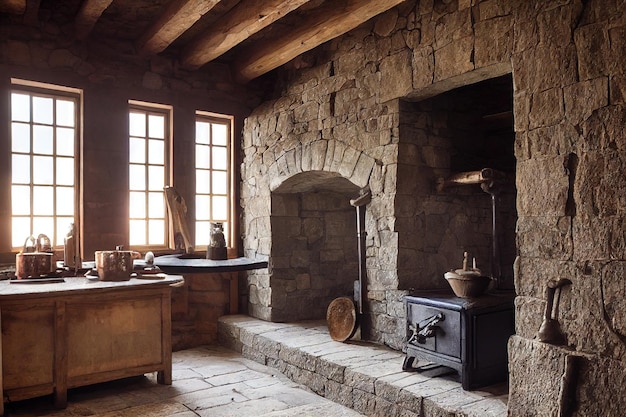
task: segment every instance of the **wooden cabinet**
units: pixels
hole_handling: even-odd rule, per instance
[[[183,284],[181,276],[169,276],[159,280],[133,279],[121,282],[91,281],[83,277],[65,278],[65,282],[32,284],[0,282],[1,359],[1,384],[5,401],[15,401],[54,393],[55,405],[65,407],[67,400],[67,389],[157,371],[158,383],[171,384],[171,286]]]

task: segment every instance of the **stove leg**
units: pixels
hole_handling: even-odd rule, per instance
[[[412,365],[416,357],[407,355],[404,360],[402,367],[403,372],[404,371],[408,371],[413,369]]]

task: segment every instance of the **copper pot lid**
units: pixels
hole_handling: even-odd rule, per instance
[[[332,301],[328,306],[326,319],[329,332],[330,335],[333,340],[342,342],[347,340],[354,336],[358,325],[357,315],[354,301],[348,297],[340,297]]]

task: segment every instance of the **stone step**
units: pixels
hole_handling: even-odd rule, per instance
[[[340,342],[331,340],[325,321],[309,321],[294,323],[273,323],[243,315],[233,315],[220,318],[218,322],[218,336],[221,344],[240,353],[245,357],[278,370],[295,382],[306,386],[316,393],[368,416],[437,417],[445,416],[490,417],[507,417],[507,406],[508,392],[506,384],[500,384],[473,391],[464,391],[456,376],[427,376],[422,373],[402,371],[404,354],[381,345],[355,340]]]

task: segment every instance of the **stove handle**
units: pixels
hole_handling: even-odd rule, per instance
[[[410,324],[409,329],[412,333],[408,341],[409,344],[416,342],[419,344],[425,344],[427,338],[434,337],[438,328],[437,324],[445,320],[445,315],[441,312],[437,314],[427,318],[416,324],[415,326]]]

